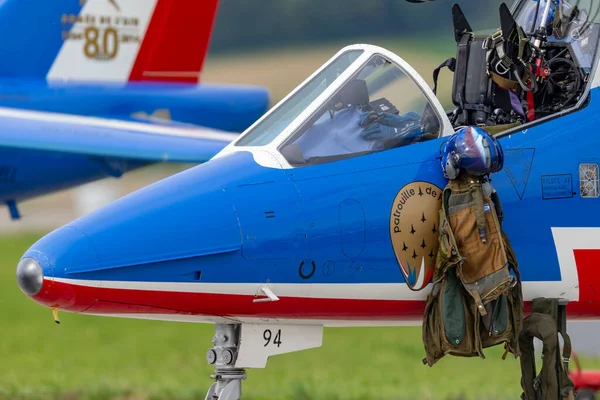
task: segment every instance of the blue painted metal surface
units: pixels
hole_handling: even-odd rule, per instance
[[[139,113],[153,114],[156,110],[167,109],[172,120],[210,128],[240,133],[257,120],[267,109],[269,102],[269,93],[265,88],[252,86],[203,84],[197,85],[172,83],[132,82],[122,85],[106,83],[101,84],[71,83],[48,83],[43,79],[22,80],[18,79],[0,79],[0,106],[24,109],[129,120],[133,120],[132,114]]]
[[[107,177],[120,177],[122,174],[149,164],[149,161],[130,159],[123,159],[65,153],[24,149],[0,148],[0,170],[2,174],[0,178],[0,202],[11,203],[43,195]]]
[[[4,38],[0,44],[3,60],[0,64],[0,77],[27,79],[45,79],[63,43],[61,33],[62,27],[60,23],[62,14],[70,14],[79,15],[82,7],[82,2],[74,1],[67,2],[63,1],[39,2],[34,0],[12,1],[5,0],[0,2],[0,37]]]

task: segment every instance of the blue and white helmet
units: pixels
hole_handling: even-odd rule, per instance
[[[461,170],[475,176],[481,176],[490,174],[495,172],[499,172],[502,168],[504,159],[502,149],[499,141],[482,129],[477,127],[465,127],[454,133],[444,145],[442,149],[442,159],[441,163],[444,176],[448,179],[455,179],[459,174]]]

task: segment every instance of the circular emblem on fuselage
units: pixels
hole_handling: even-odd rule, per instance
[[[398,191],[392,206],[390,220],[390,234],[393,249],[401,271],[409,288],[416,291],[423,289],[430,281],[433,275],[438,247],[438,234],[439,212],[442,202],[442,189],[432,183],[417,181],[406,185]]]

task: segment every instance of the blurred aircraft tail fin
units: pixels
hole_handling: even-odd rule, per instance
[[[0,65],[0,78],[30,79],[34,78],[52,81],[112,82],[144,81],[198,82],[210,41],[218,0],[74,0],[52,1],[22,0],[0,0],[0,52],[4,61]]]

